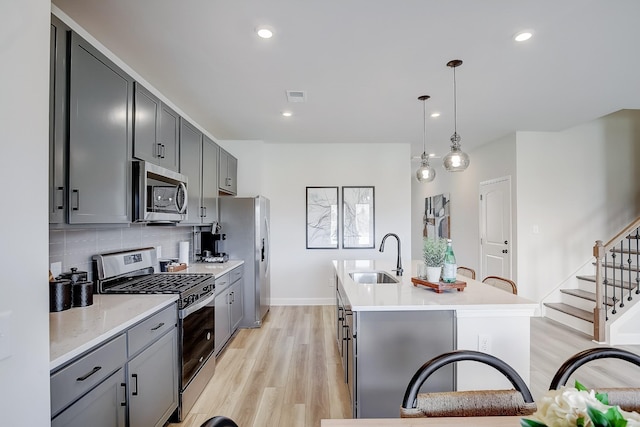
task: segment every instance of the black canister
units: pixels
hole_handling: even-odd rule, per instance
[[[85,281],[81,281],[72,284],[72,307],[82,307],[89,306],[93,304],[93,282]]]
[[[65,279],[57,279],[49,282],[50,290],[50,312],[59,312],[71,308],[72,302],[72,284],[71,280]]]
[[[81,282],[85,282],[88,280],[88,276],[87,272],[82,271],[78,271],[77,267],[72,267],[69,272],[65,272],[60,274],[59,278],[63,279],[67,279],[71,281],[73,283]]]

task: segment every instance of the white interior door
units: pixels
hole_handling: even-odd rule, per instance
[[[511,279],[512,252],[511,247],[511,181],[510,176],[480,183],[480,226],[481,260],[480,280],[489,275],[494,275]]]

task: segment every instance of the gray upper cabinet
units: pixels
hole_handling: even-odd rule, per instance
[[[65,222],[66,189],[65,184],[65,144],[67,136],[66,117],[66,84],[67,56],[67,40],[69,28],[54,16],[51,16],[50,51],[50,79],[49,122],[50,126],[49,133],[49,222],[53,224],[61,224]]]
[[[218,182],[220,191],[224,193],[235,195],[237,194],[237,159],[225,150],[220,148],[219,152],[218,175],[219,173]]]
[[[180,116],[140,84],[135,82],[134,117],[134,157],[147,161],[178,172],[179,162],[179,136]]]
[[[181,153],[180,160],[180,172],[188,177],[188,218],[180,224],[192,224],[196,225],[211,224],[218,219],[217,210],[217,181],[218,147],[211,139],[204,135],[186,120],[182,119],[180,134]]]
[[[69,143],[68,172],[69,180],[68,203],[68,222],[73,224],[82,223],[129,223],[131,215],[131,170],[130,166],[132,131],[133,79],[73,31],[71,37],[69,89]]]

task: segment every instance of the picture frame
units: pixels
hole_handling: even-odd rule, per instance
[[[342,189],[342,247],[345,249],[354,249],[375,248],[375,187],[371,186],[344,186]]]
[[[338,212],[339,208],[338,203],[338,187],[306,187],[306,249],[338,249],[339,232],[338,221]]]

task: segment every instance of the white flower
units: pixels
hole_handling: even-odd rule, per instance
[[[577,426],[577,418],[583,418],[585,427],[593,426],[587,412],[587,406],[591,407],[604,412],[610,407],[603,404],[596,399],[594,391],[582,391],[572,388],[565,387],[558,390],[550,390],[541,400],[537,405],[537,411],[533,414],[531,418],[544,424],[550,427],[558,427]]]

